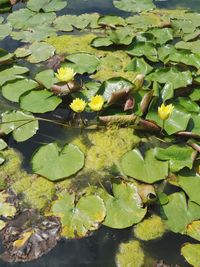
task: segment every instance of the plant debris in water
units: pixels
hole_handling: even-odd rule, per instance
[[[148,0],[113,0],[113,7],[126,12],[124,17],[94,13],[77,15],[65,14],[59,17],[58,12],[68,5],[67,1],[59,0],[28,0],[19,11],[11,8],[17,1],[0,1],[0,13],[6,12],[0,18],[0,41],[8,37],[19,42],[19,46],[13,53],[0,48],[0,84],[1,88],[0,141],[0,228],[5,251],[1,258],[10,262],[22,262],[34,260],[51,250],[61,238],[74,239],[89,236],[102,225],[112,228],[123,229],[133,226],[136,237],[145,241],[161,238],[166,230],[193,238],[196,244],[186,243],[180,248],[181,254],[193,266],[199,266],[200,236],[199,232],[200,218],[200,171],[199,167],[200,107],[200,48],[200,14],[189,10],[174,10],[156,9],[156,1]],[[59,126],[69,136],[74,130],[79,133],[65,140],[52,140],[42,146],[38,146],[31,159],[32,175],[22,169],[23,160],[19,153],[8,147],[6,141],[12,138],[17,142],[32,142],[35,136],[39,137],[44,122]],[[120,244],[116,259],[117,266],[129,266],[138,267],[147,264],[145,255],[138,240]],[[157,263],[153,259],[150,266],[167,266],[162,261]],[[169,185],[174,189],[170,193],[167,189]],[[57,115],[57,110],[62,110],[61,115]]]

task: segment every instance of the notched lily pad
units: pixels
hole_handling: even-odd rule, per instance
[[[74,193],[70,194],[67,192],[62,192],[57,199],[53,204],[51,209],[53,214],[61,219],[62,227],[62,236],[69,238],[79,238],[84,237],[89,235],[91,231],[98,229],[100,223],[105,219],[106,211],[103,200],[98,196],[94,195],[90,195],[82,196],[77,202]]]
[[[32,166],[33,172],[41,175],[53,181],[60,180],[60,179],[68,177],[77,172],[83,167],[84,163],[84,155],[77,146],[70,144],[66,145],[62,148],[55,143],[49,143],[51,144],[45,145],[38,150],[34,155],[32,159]]]
[[[126,175],[127,175],[143,182],[149,183],[153,183],[157,181],[162,180],[166,178],[168,174],[168,163],[163,161],[160,161],[156,159],[154,153],[155,153],[154,149],[151,149],[146,152],[145,157],[144,157],[138,149],[134,149],[134,150],[128,152],[122,157],[121,162],[122,169]]]
[[[185,243],[181,249],[181,254],[183,255],[187,262],[193,266],[197,267],[200,266],[200,244],[194,244],[186,243],[186,245]]]
[[[132,183],[123,183],[123,182],[119,184],[113,183],[113,195],[108,194],[106,191],[99,189],[98,191],[99,195],[104,201],[106,209],[106,217],[103,225],[113,228],[120,229],[126,228],[138,223],[143,219],[147,211],[147,207],[143,207],[142,201],[139,195],[137,185]]]

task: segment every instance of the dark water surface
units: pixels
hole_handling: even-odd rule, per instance
[[[125,242],[133,238],[132,229],[118,230],[102,227],[90,237],[79,240],[61,240],[56,247],[49,253],[36,261],[28,263],[19,263],[11,264],[0,261],[0,267],[79,267],[85,266],[92,267],[115,267],[115,257],[118,247],[121,242]],[[163,260],[167,263],[173,266],[178,265],[182,267],[187,267],[188,265],[180,254],[181,245],[186,242],[190,241],[190,238],[184,236],[171,233],[167,233],[161,240],[142,242],[142,245],[146,254],[151,256],[155,260]],[[24,154],[25,160],[24,164],[29,171],[29,167],[28,163],[33,152],[41,143],[47,143],[60,138],[61,142],[68,142],[74,135],[78,134],[78,131],[70,131],[50,123],[41,123],[39,133],[28,141],[23,143],[18,144],[12,139],[9,140],[9,145],[18,149]],[[104,14],[114,14],[124,16],[128,14],[114,8],[112,4],[112,0],[68,0],[68,6],[63,10],[57,13],[60,15],[67,14],[77,14],[97,12]],[[158,1],[155,0],[156,5],[161,8],[175,9],[186,8],[200,11],[200,0],[162,0]],[[0,47],[12,52],[22,44],[7,37],[4,41],[0,42]],[[58,110],[55,115],[65,117],[67,115],[65,110]],[[24,5],[18,5],[15,9],[22,7]],[[144,266],[147,267],[153,267],[151,266]]]

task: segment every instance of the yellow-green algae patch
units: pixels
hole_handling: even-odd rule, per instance
[[[160,217],[156,215],[151,215],[153,216],[147,219],[146,219],[135,226],[134,231],[136,237],[142,240],[146,241],[153,240],[159,238],[163,236],[166,230],[166,227],[164,223]]]
[[[42,209],[48,205],[52,199],[55,193],[55,184],[42,177],[38,177],[33,175],[32,176],[27,174],[27,176],[18,181],[12,185],[12,187],[13,191],[17,194],[22,194],[22,203],[32,208],[38,209]]]
[[[144,254],[144,253],[139,242],[137,241],[131,241],[127,243],[122,243],[119,248],[119,251],[116,256],[116,263],[118,267],[140,267],[144,266],[145,259]]]
[[[90,46],[91,41],[96,37],[94,34],[86,34],[82,35],[77,35],[79,36],[73,35],[64,35],[55,37],[51,37],[46,40],[46,42],[54,46],[58,54],[67,54],[83,52],[94,54],[98,55],[98,53],[102,54],[102,51],[101,53],[96,49]]]
[[[8,149],[1,152],[4,158],[5,158],[5,162],[0,166],[0,189],[2,189],[6,188],[15,181],[19,180],[20,179],[25,176],[26,176],[26,172],[21,169],[22,161],[23,159],[21,154],[13,149],[9,149],[11,148]]]

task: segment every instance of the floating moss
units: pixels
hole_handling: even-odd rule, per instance
[[[95,49],[90,46],[90,43],[96,36],[92,34],[86,34],[77,36],[71,35],[66,35],[55,37],[50,37],[45,41],[52,45],[56,48],[56,52],[59,54],[67,53],[68,54],[81,52],[85,52],[93,54],[98,54],[98,50]]]
[[[116,263],[118,267],[140,267],[144,265],[144,253],[138,241],[131,241],[127,243],[122,243],[119,248],[119,251],[116,256]]]
[[[33,208],[38,209],[40,209],[39,210],[44,208],[52,199],[52,198],[55,193],[55,186],[53,182],[51,182],[44,178],[40,177],[39,177],[35,179],[35,180],[32,184],[24,193],[24,200],[22,200]]]
[[[137,225],[135,226],[134,231],[136,237],[142,240],[147,241],[156,239],[162,237],[165,232],[166,228],[162,220],[159,216],[155,215],[153,215],[153,216],[143,221]]]
[[[13,183],[13,182],[18,180],[25,176],[26,176],[26,172],[21,168],[22,162],[23,159],[21,154],[13,149],[9,149],[11,148],[8,149],[1,152],[4,158],[5,158],[5,162],[0,166],[0,187],[3,188],[7,187],[8,186]]]
[[[31,187],[33,176],[27,174],[27,175],[14,183],[11,187],[12,189],[17,195],[22,193],[26,191],[27,189]]]

